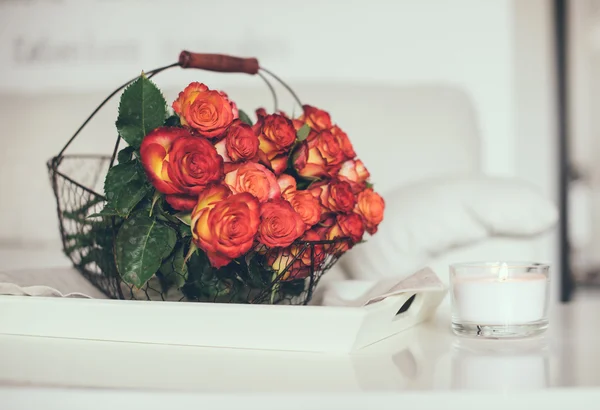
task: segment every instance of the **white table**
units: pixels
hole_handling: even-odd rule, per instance
[[[600,295],[588,295],[571,304],[553,307],[550,330],[541,338],[510,342],[479,341],[457,338],[449,330],[447,307],[441,307],[435,320],[366,348],[351,356],[259,351],[83,341],[10,336],[0,336],[0,402],[3,408],[57,408],[66,409],[145,408],[177,409],[182,408],[262,408],[297,409],[318,408],[386,408],[418,404],[420,408],[507,408],[567,408],[600,408]]]

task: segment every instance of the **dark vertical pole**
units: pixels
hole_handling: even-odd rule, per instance
[[[560,302],[567,302],[571,300],[573,289],[573,282],[571,273],[570,250],[568,232],[568,193],[570,174],[570,169],[568,135],[568,0],[554,0],[555,45],[556,57],[557,104],[559,151],[559,208],[560,218],[559,225],[560,247],[560,271],[561,275],[560,286]]]

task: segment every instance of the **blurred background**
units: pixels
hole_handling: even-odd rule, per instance
[[[593,75],[600,66],[600,0],[555,1],[545,0],[397,0],[343,1],[305,0],[301,3],[274,0],[236,1],[149,0],[0,0],[0,116],[3,148],[0,153],[0,247],[10,253],[30,249],[43,250],[62,259],[54,198],[47,175],[46,160],[57,154],[82,121],[110,91],[142,71],[175,62],[181,49],[255,57],[291,84],[306,102],[326,108],[348,133],[382,193],[394,187],[393,174],[403,174],[403,184],[434,175],[439,161],[454,163],[457,171],[470,171],[472,162],[484,174],[520,178],[560,205],[560,149],[560,112],[567,113],[571,169],[569,187],[569,233],[572,277],[582,284],[600,283],[600,254],[594,252],[600,243],[600,167],[595,161],[600,145],[596,138],[600,119],[593,113],[600,102],[600,84]],[[199,80],[227,92],[243,108],[262,100],[270,109],[270,92],[257,77],[176,70],[155,78],[170,102],[186,82]],[[117,101],[110,103],[81,135],[68,152],[111,154],[116,136],[114,129]],[[530,252],[531,259],[549,261],[559,268],[566,249],[561,249],[560,230],[555,230],[537,242]],[[557,46],[562,40],[568,65],[568,97],[558,94]],[[397,135],[400,121],[404,131],[417,122],[435,128],[438,136],[426,147],[418,132]],[[398,161],[381,161],[381,153],[397,153]],[[292,100],[282,100],[280,108],[292,112]],[[557,21],[562,21],[565,35],[557,38]],[[568,4],[557,19],[556,4]],[[60,263],[51,255],[39,264]]]

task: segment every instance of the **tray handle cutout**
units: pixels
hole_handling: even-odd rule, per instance
[[[413,294],[413,295],[406,300],[406,301],[400,308],[396,314],[396,316],[400,315],[408,311],[409,309],[412,305],[415,300],[417,295],[415,294]]]

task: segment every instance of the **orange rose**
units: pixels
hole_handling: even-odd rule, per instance
[[[200,196],[197,205],[192,214],[192,233],[194,242],[197,246],[205,251],[213,267],[219,268],[228,264],[234,259],[244,255],[253,247],[255,237],[260,221],[259,204],[256,198],[247,193],[235,194],[230,194],[228,188],[221,185],[208,187]]]
[[[330,131],[326,130],[318,133],[311,133],[307,139],[301,143],[299,147],[293,154],[293,160],[294,166],[299,175],[306,178],[316,179],[334,175],[338,172],[340,165],[344,159],[344,154],[336,138]]]
[[[346,133],[337,126],[333,126],[330,131],[335,138],[336,138],[339,145],[346,159],[352,159],[356,157],[356,154],[352,145]]]
[[[273,199],[261,205],[261,222],[258,232],[258,241],[270,248],[279,247],[286,247],[290,245],[304,233],[306,226],[301,217],[292,207],[288,202],[282,199]]]
[[[362,161],[357,159],[358,160],[350,160],[343,163],[338,173],[338,178],[349,183],[352,187],[352,189],[355,194],[361,191],[365,188],[366,182],[370,176],[369,171],[365,167]]]
[[[198,195],[208,185],[223,178],[223,161],[210,142],[199,136],[193,136],[187,129],[179,128],[161,127],[152,131],[143,139],[140,149],[141,161],[149,179],[158,191],[166,195],[164,199],[176,210],[190,210],[194,207]]]
[[[261,164],[252,162],[248,162],[226,175],[224,181],[230,188],[233,193],[239,193],[246,192],[251,194],[261,202],[264,202],[270,199],[279,197],[281,194],[277,179],[274,174]]]
[[[332,126],[330,115],[325,111],[319,109],[315,107],[308,105],[303,105],[303,115],[299,117],[299,121],[307,124],[314,130],[320,131],[323,130],[330,129]]]
[[[297,186],[297,184],[295,178],[290,175],[286,174],[283,174],[279,176],[277,181],[281,191],[284,195],[288,188],[291,192],[292,191],[296,190]]]
[[[323,183],[311,189],[312,195],[318,195],[321,203],[327,211],[346,213],[352,211],[356,203],[356,198],[349,183],[337,180],[333,180],[326,183]]]
[[[225,93],[214,90],[210,90],[206,85],[196,82],[190,84],[179,94],[178,99],[173,102],[172,106],[174,110],[180,117],[181,124],[193,128],[200,134],[209,138],[215,138],[221,136],[234,119],[238,118],[238,110],[234,103],[230,101]]]
[[[270,114],[272,115],[260,116],[258,121],[254,128],[258,135],[260,146],[260,150],[266,154],[270,161],[279,154],[284,153],[296,141],[296,132],[290,119],[278,114]]]
[[[220,184],[213,184],[206,188],[199,196],[191,215],[192,221],[194,221],[198,219],[203,211],[212,209],[219,202],[227,198],[231,195],[231,190],[227,186]],[[192,223],[192,227],[196,224]]]
[[[322,212],[320,202],[308,191],[299,191],[296,190],[292,191],[284,192],[284,198],[291,204],[293,208],[300,216],[305,224],[309,227],[313,226],[320,220]]]
[[[332,240],[342,238],[349,238],[350,242],[338,247],[339,251],[343,252],[347,250],[362,239],[365,231],[365,228],[361,217],[355,213],[351,213],[349,214],[338,214],[336,217],[336,223],[327,231],[327,239]]]
[[[315,271],[319,270],[327,255],[323,245],[319,244],[314,244],[314,251],[311,251],[311,245],[306,246],[303,242],[299,244],[295,244],[289,247],[280,249],[276,252],[271,251],[266,261],[278,275],[279,280],[285,281],[299,279],[303,279],[309,276],[311,271],[311,264],[314,262],[313,266]],[[306,232],[301,241],[320,241],[319,234],[311,230]]]
[[[224,139],[214,145],[218,153],[224,158],[225,162],[235,162],[249,160],[255,157],[258,151],[259,142],[257,137],[251,127],[239,120],[235,120],[227,130]]]
[[[385,204],[384,199],[371,188],[368,188],[358,194],[357,203],[355,211],[357,213],[362,217],[367,231],[371,235],[376,233],[379,225],[383,219]]]

